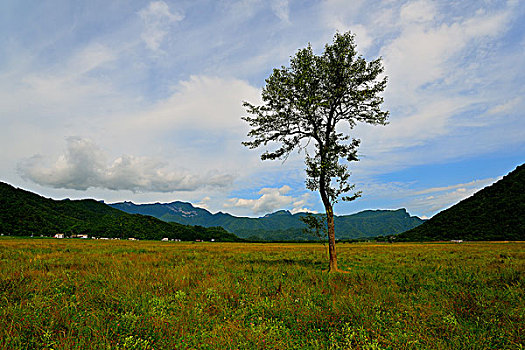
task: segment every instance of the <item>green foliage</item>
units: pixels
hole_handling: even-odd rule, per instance
[[[326,219],[326,215],[318,215],[308,214],[299,218],[304,222],[307,227],[303,230],[306,235],[311,235],[315,236],[319,240],[324,240],[327,238],[328,232]]]
[[[289,67],[276,68],[267,80],[262,92],[263,105],[259,106],[244,101],[244,106],[250,116],[242,117],[252,127],[248,135],[252,140],[242,143],[249,148],[265,147],[270,143],[277,143],[277,150],[266,150],[261,156],[261,160],[286,159],[293,150],[305,150],[306,155],[305,159],[307,179],[306,187],[313,191],[319,191],[325,206],[332,205],[343,195],[353,190],[354,186],[347,183],[350,174],[346,165],[341,160],[349,162],[358,160],[357,151],[360,141],[338,131],[337,126],[344,123],[351,129],[359,122],[377,125],[385,125],[389,113],[380,109],[383,99],[380,95],[386,87],[387,77],[380,78],[383,68],[381,58],[368,62],[357,53],[354,35],[349,32],[343,34],[337,33],[334,37],[333,43],[326,45],[322,55],[315,55],[310,45],[298,51],[291,59]],[[356,193],[350,196],[343,196],[342,200],[354,200],[361,194]],[[308,154],[314,148],[313,155]]]
[[[470,241],[525,240],[525,164],[522,164],[499,181],[479,191],[472,196],[439,213],[423,224],[409,231],[402,233],[394,238],[399,241],[466,240]]]
[[[524,343],[525,243],[409,244],[355,244],[338,246],[339,263],[348,273],[332,275],[322,271],[327,250],[320,244],[172,243],[145,241],[96,241],[7,238],[0,239],[0,349],[318,349],[519,349]]]
[[[0,232],[6,235],[21,236],[39,235],[50,236],[60,233],[70,236],[78,234],[87,234],[92,237],[123,238],[152,239],[158,240],[163,238],[189,240],[199,239],[204,240],[238,241],[236,236],[219,227],[205,228],[201,226],[192,227],[174,223],[168,223],[150,216],[128,214],[91,199],[85,200],[65,200],[57,201],[39,196],[30,192],[15,188],[7,184],[0,182]]]

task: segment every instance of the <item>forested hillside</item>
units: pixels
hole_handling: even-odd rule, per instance
[[[397,240],[404,241],[419,241],[452,240],[460,239],[472,241],[513,240],[525,241],[525,164],[522,164],[499,181],[479,191],[472,196],[439,213],[423,224],[411,230],[397,236]]]
[[[91,199],[81,200],[62,200],[58,201],[42,197],[36,194],[0,182],[0,233],[7,235],[25,236],[34,235],[52,236],[59,232],[68,236],[79,234],[88,234],[89,236],[115,238],[160,239],[165,238],[187,240],[193,240],[197,239],[208,240],[234,241],[239,239],[221,228],[213,227],[209,228],[188,226],[175,223],[168,223],[150,216],[128,214]]]

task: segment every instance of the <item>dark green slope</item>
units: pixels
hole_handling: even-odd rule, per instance
[[[367,210],[352,215],[344,216],[337,216],[335,219],[336,230],[342,233],[346,232],[353,233],[353,237],[348,238],[359,238],[380,236],[389,235],[394,233],[400,233],[421,225],[425,221],[418,217],[412,216],[404,209],[396,210]]]
[[[161,203],[138,205],[128,202],[111,204],[109,206],[131,213],[140,213],[146,215],[151,215],[165,221],[194,225],[199,225],[207,227],[214,226],[220,226],[242,238],[250,238],[264,240],[311,240],[317,237],[309,236],[303,233],[304,224],[300,219],[305,213],[292,214],[288,211],[282,210],[259,218],[237,217],[223,213],[213,214],[204,209],[194,207],[189,203],[177,202],[161,204]],[[409,215],[404,208],[397,210],[368,210],[355,214],[335,217],[336,235],[337,239],[351,239],[390,235],[406,231],[421,224],[423,220]]]
[[[30,235],[37,235],[52,236],[57,233],[63,233],[67,236],[75,234],[87,234],[91,236],[114,238],[160,239],[166,237],[172,239],[192,240],[199,239],[208,240],[212,238],[219,240],[237,240],[238,238],[221,228],[192,227],[174,223],[168,223],[150,216],[128,214],[91,199],[81,200],[64,200],[58,201],[42,197],[36,194],[0,182],[0,232],[7,235],[25,236]]]
[[[404,209],[396,210],[368,210],[354,214],[341,216],[335,216],[336,239],[357,239],[368,238],[393,234],[403,232],[419,225],[424,221],[419,218],[411,216]],[[261,229],[246,227],[238,231],[231,231],[243,238],[254,238],[268,240],[314,240],[318,237],[306,235],[303,231],[305,225],[300,219],[306,213],[291,214],[287,211],[287,215],[281,211],[255,220],[259,220],[261,225],[267,224]],[[276,229],[272,224],[278,223],[280,228]]]
[[[472,196],[439,213],[423,224],[411,230],[397,236],[397,240],[406,241],[463,240],[475,241],[506,240],[525,240],[525,164],[522,164],[499,181],[479,191]]]

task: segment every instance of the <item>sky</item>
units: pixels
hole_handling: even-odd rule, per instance
[[[361,141],[359,162],[352,162],[350,180],[363,195],[354,202],[337,202],[334,213],[341,215],[368,209],[407,209],[410,214],[428,218],[500,179],[525,161],[525,1],[513,0],[382,1],[340,0],[264,0],[59,1],[2,0],[0,4],[0,180],[50,198],[93,198],[110,203],[124,201],[143,203],[186,201],[215,213],[221,211],[240,216],[259,216],[278,210],[323,212],[318,193],[305,189],[304,154],[293,153],[286,161],[260,161],[261,149],[251,150],[241,145],[250,127],[240,118],[246,114],[241,102],[261,103],[261,91],[273,68],[289,65],[290,57],[310,43],[317,55],[337,32],[354,32],[359,54],[369,61],[381,57],[388,80],[382,109],[390,111],[388,126],[359,125],[348,133]]]

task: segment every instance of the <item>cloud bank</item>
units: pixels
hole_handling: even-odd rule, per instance
[[[166,169],[166,164],[152,158],[124,155],[108,162],[108,155],[90,140],[70,136],[67,140],[67,151],[52,164],[48,164],[43,156],[36,155],[20,163],[18,167],[19,173],[25,178],[43,186],[80,190],[86,190],[90,188],[97,188],[113,190],[128,190],[134,192],[161,192],[192,191],[207,187],[225,187],[230,185],[235,177],[231,175],[211,171],[206,174],[197,175],[182,171],[171,171]]]

